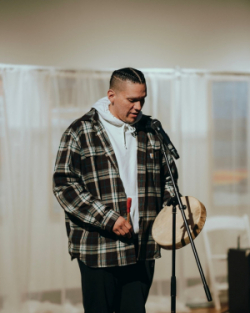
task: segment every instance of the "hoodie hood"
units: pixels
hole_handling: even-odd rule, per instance
[[[142,112],[139,113],[135,121],[131,124],[126,123],[121,120],[117,118],[110,112],[109,107],[110,102],[108,98],[109,97],[104,97],[100,99],[92,106],[92,107],[96,109],[103,119],[112,124],[118,127],[122,127],[125,124],[129,128],[134,124],[140,120],[142,116]]]

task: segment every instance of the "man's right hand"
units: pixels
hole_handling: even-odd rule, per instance
[[[126,237],[131,238],[132,234],[132,226],[128,223],[126,219],[124,219],[121,215],[116,221],[113,227],[112,231],[117,235]]]

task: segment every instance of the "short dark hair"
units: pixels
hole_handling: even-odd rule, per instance
[[[124,68],[116,70],[112,73],[110,80],[110,89],[114,88],[118,81],[129,81],[134,83],[145,84],[146,84],[146,81],[143,73],[140,71],[134,68],[126,67],[128,68]]]

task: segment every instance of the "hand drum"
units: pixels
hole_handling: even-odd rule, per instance
[[[168,250],[172,250],[172,206],[165,206],[159,213],[156,218],[153,224],[152,231],[152,235],[155,241],[163,248]],[[206,217],[206,210],[204,205],[200,201],[193,197],[189,196],[181,197],[183,205],[186,205],[186,209],[184,210],[187,220],[191,234],[193,239],[195,239],[201,231],[205,223]],[[179,206],[177,204],[176,209],[176,250],[183,247],[190,243],[190,241],[185,226]]]

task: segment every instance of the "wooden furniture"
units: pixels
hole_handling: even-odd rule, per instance
[[[216,310],[221,310],[221,305],[219,295],[222,290],[228,290],[228,283],[221,283],[216,280],[215,267],[215,263],[219,261],[227,261],[227,249],[230,247],[226,247],[222,240],[218,236],[218,241],[221,246],[221,254],[213,254],[212,248],[212,244],[210,238],[211,233],[215,231],[225,231],[229,232],[233,230],[244,231],[247,236],[248,245],[250,246],[250,233],[249,220],[247,215],[241,217],[235,216],[216,216],[207,218],[205,226],[203,230],[203,235],[205,246],[206,255],[211,286],[212,295]],[[235,240],[236,243],[236,237]]]

